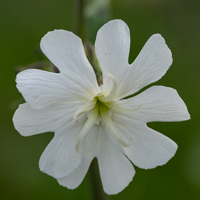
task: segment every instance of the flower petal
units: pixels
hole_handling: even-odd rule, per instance
[[[139,55],[131,65],[128,64],[128,60],[130,45],[130,36],[129,29],[123,21],[119,20],[113,20],[104,25],[98,32],[95,44],[96,54],[103,72],[103,74],[109,74],[115,77],[117,81],[118,90],[115,100],[120,99],[132,94],[138,91],[145,86],[158,80],[164,75],[172,63],[172,57],[171,52],[162,36],[158,34],[152,35],[144,46]]]
[[[125,100],[119,101],[118,105],[124,109],[131,110],[132,108],[136,108],[139,107],[139,109],[134,113],[129,113],[128,115],[133,118],[144,122],[161,121],[181,121],[190,119],[190,115],[185,104],[178,94],[176,90],[172,88],[161,86],[152,86],[143,92],[131,98]]]
[[[56,131],[57,130],[61,127],[72,122],[73,120],[73,114],[79,105],[75,104],[54,104],[49,107],[42,109],[33,109],[28,103],[24,103],[24,104],[19,105],[19,107],[16,111],[13,117],[13,122],[16,129],[21,135],[26,136],[30,136],[36,134],[52,131]]]
[[[144,124],[141,123],[134,119],[132,119],[127,115],[118,114],[114,114],[113,119],[118,130],[131,137],[132,137],[132,145],[128,147],[124,147],[124,150],[129,159],[133,162],[133,164],[141,168],[147,169],[154,168],[157,166],[163,165],[169,161],[174,155],[177,149],[177,147],[176,143],[167,137],[149,128]]]
[[[87,116],[82,114],[79,118],[79,123],[77,123],[73,121],[59,129],[52,140],[46,148],[40,158],[39,164],[40,168],[40,170],[55,178],[62,178],[69,175],[70,174],[80,165],[81,161],[81,153],[77,153],[75,149],[76,140],[79,133],[81,129],[87,118]]]
[[[129,159],[137,166],[141,168],[148,169],[157,167],[165,164],[175,155],[177,148],[178,147],[176,143],[167,137],[147,127],[146,126],[146,130],[141,128],[134,134],[133,139],[133,144],[125,150],[126,153]]]
[[[85,141],[84,146],[85,147],[83,150],[82,157],[82,161],[80,165],[74,170],[75,171],[68,176],[65,176],[67,177],[57,179],[58,183],[61,185],[66,187],[70,189],[74,189],[80,185],[84,178],[92,161],[96,154],[96,150],[97,140],[99,132],[99,126],[95,125],[94,125],[89,132],[86,137],[84,141]]]
[[[164,38],[159,34],[155,34],[150,37],[133,63],[126,70],[126,74],[124,74],[120,81],[118,92],[118,97],[115,97],[119,99],[135,93],[144,87],[158,80],[164,75],[171,65],[172,63],[172,55],[170,50],[166,44]]]
[[[61,74],[58,74],[40,70],[34,69],[31,69],[23,71],[17,75],[17,80],[16,78],[17,86],[18,90],[20,91],[25,99],[32,107],[37,109],[44,108],[50,105],[55,102],[84,102],[84,100],[89,100],[92,96],[92,94],[87,89],[89,88],[84,87],[84,85],[79,84],[78,81],[74,81],[67,78]]]
[[[47,33],[41,40],[40,46],[43,52],[56,67],[60,70],[61,74],[65,74],[66,78],[83,87],[87,91],[91,92],[92,94],[97,93],[99,87],[98,86],[95,74],[93,69],[86,57],[81,39],[71,32],[63,30],[55,30]]]
[[[95,44],[95,48],[97,57],[104,75],[109,74],[115,77],[116,80],[118,80],[118,84],[121,80],[125,72],[127,71],[128,67],[128,59],[130,47],[130,32],[128,26],[121,20],[112,20],[107,23],[99,29],[96,39]]]
[[[107,194],[116,194],[123,190],[131,182],[133,177],[135,173],[135,171],[131,163],[130,162],[123,153],[118,143],[114,143],[117,141],[111,139],[109,134],[104,131],[102,125],[101,127],[98,139],[98,148],[97,157],[99,166],[100,174],[104,190]]]

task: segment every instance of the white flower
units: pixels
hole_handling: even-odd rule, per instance
[[[98,86],[94,71],[85,55],[81,39],[72,33],[64,30],[55,30],[46,34],[41,41],[41,49],[53,64],[59,68],[60,73],[55,73],[34,69],[25,70],[17,75],[17,88],[21,92],[27,103],[20,105],[14,115],[13,120],[15,127],[23,136],[28,136],[49,131],[56,132],[54,137],[41,156],[39,164],[41,170],[57,179],[60,184],[71,189],[76,188],[82,181],[93,158],[97,158],[104,191],[109,194],[115,194],[123,190],[131,181],[135,173],[132,163],[140,168],[149,169],[164,164],[173,157],[177,149],[177,145],[169,138],[147,127],[146,123],[154,121],[182,121],[190,118],[186,106],[174,89],[162,86],[153,86],[128,100],[123,98],[137,92],[144,87],[160,79],[166,72],[172,63],[172,54],[161,35],[157,34],[150,37],[138,56],[132,64],[128,64],[130,44],[130,35],[128,26],[121,20],[113,20],[106,24],[98,31],[95,46],[96,54],[103,73],[103,85]]]

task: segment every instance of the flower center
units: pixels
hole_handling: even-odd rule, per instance
[[[94,124],[97,125],[105,125],[105,127],[109,133],[113,135],[122,146],[126,147],[130,146],[132,142],[132,138],[127,139],[119,132],[117,130],[115,126],[112,118],[113,112],[121,113],[123,112],[128,113],[137,111],[135,110],[137,109],[131,110],[124,109],[119,106],[117,102],[114,101],[114,97],[116,96],[117,89],[115,80],[112,76],[108,75],[106,77],[110,79],[107,82],[109,86],[106,91],[105,86],[106,85],[102,85],[102,92],[97,95],[91,99],[86,103],[79,108],[74,114],[73,118],[76,122],[78,116],[83,113],[87,113],[88,118],[80,132],[79,132],[76,143],[76,151],[81,153],[82,149],[82,142],[87,133],[88,133]]]

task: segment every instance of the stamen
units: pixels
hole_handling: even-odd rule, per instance
[[[129,141],[124,141],[124,140],[121,136],[116,130],[113,124],[113,122],[111,118],[111,117],[108,112],[109,110],[105,107],[102,108],[101,106],[100,110],[100,114],[105,124],[106,128],[108,128],[108,130],[118,141],[122,146],[127,147],[131,145],[132,143],[132,138],[129,139]]]
[[[79,133],[77,138],[76,145],[75,144],[76,151],[80,153],[82,151],[81,147],[81,143],[86,135],[89,131],[95,122],[98,116],[98,109],[96,106],[95,108],[91,110],[88,114],[88,119],[85,123],[83,127]]]
[[[75,111],[74,115],[73,116],[73,120],[77,121],[77,118],[81,113],[86,112],[91,110],[95,107],[97,99],[95,97],[94,99],[87,102]]]
[[[104,78],[106,76],[110,77],[111,81],[112,79],[113,85],[113,86],[110,92],[107,96],[103,97],[101,97],[100,95],[99,100],[103,102],[108,102],[113,101],[114,97],[116,96],[117,88],[117,83],[115,79],[112,75],[106,74],[105,76],[104,74]]]

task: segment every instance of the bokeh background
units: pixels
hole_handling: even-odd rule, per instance
[[[131,33],[131,41],[130,62],[132,62],[139,52],[144,44],[151,35],[155,33],[160,33],[166,40],[168,45],[172,51],[174,62],[165,76],[153,85],[163,85],[175,88],[187,105],[192,119],[185,122],[160,122],[150,123],[149,126],[166,135],[175,141],[179,147],[175,156],[166,165],[150,170],[143,170],[136,167],[136,174],[133,180],[127,188],[118,195],[110,196],[110,199],[116,200],[127,199],[144,200],[148,199],[157,200],[175,200],[179,199],[184,200],[196,200],[200,199],[200,119],[199,115],[200,105],[200,12],[200,0],[113,0],[111,3],[111,10],[110,19],[118,18],[124,20],[129,26]],[[38,165],[38,161],[41,154],[53,136],[53,132],[25,138],[21,136],[14,128],[12,122],[12,116],[19,103],[22,103],[22,98],[15,86],[15,75],[14,73],[16,66],[25,66],[38,60],[37,52],[40,40],[48,31],[55,29],[63,29],[72,30],[74,18],[74,0],[0,0],[0,113],[0,200],[7,200],[15,199],[26,200],[40,200],[47,199],[52,200],[56,199],[61,200],[91,199],[90,177],[87,175],[82,184],[75,190],[69,190],[57,184],[56,180],[49,176],[40,172]],[[91,26],[90,29],[94,28],[90,33],[96,32],[95,26]]]

